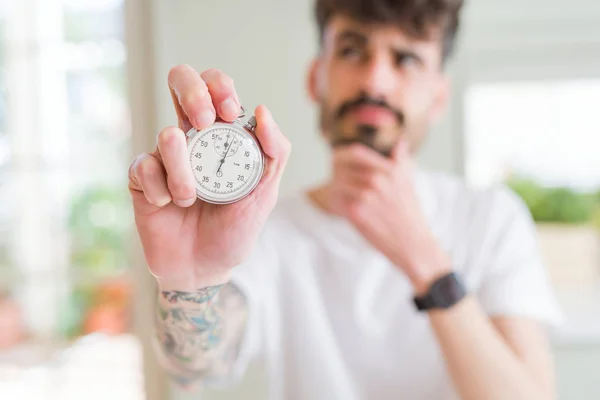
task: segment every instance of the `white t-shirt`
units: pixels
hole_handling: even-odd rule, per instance
[[[413,293],[409,281],[346,220],[326,213],[315,207],[305,194],[281,199],[266,225],[258,247],[249,261],[234,270],[234,282],[244,290],[249,299],[250,319],[235,373],[237,379],[243,375],[249,361],[260,356],[267,368],[269,398],[287,400],[378,399],[443,400],[457,398],[439,348],[426,314],[417,312],[412,302]],[[511,191],[502,187],[484,190],[470,190],[461,180],[445,174],[418,171],[415,182],[424,213],[439,243],[451,257],[455,269],[489,315],[515,315],[531,317],[546,324],[557,322],[562,318],[538,253],[534,225],[525,206]]]

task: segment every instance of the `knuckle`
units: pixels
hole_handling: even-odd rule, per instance
[[[181,178],[176,178],[174,177],[170,179],[169,188],[172,194],[177,198],[185,200],[192,198],[195,192],[195,188],[194,185]]]
[[[175,128],[171,126],[170,126],[162,129],[158,134],[159,138],[166,138],[172,135]]]
[[[146,155],[145,153],[141,154],[140,154],[133,159],[129,167],[128,172],[128,177],[131,182],[137,182],[138,178],[139,170],[139,166],[141,162]]]
[[[357,201],[349,201],[347,205],[347,212],[351,219],[356,220],[360,220],[364,214],[363,209],[363,207],[361,203]]]
[[[384,183],[381,177],[377,176],[372,176],[368,179],[369,187],[374,190],[378,191],[382,190],[384,186]]]
[[[137,167],[138,174],[142,180],[153,180],[158,177],[161,172],[158,162],[154,162],[151,156],[145,156],[139,163]]]
[[[208,94],[208,90],[202,86],[196,90],[190,91],[185,93],[180,96],[180,103],[185,107],[200,107],[204,102],[204,100]]]
[[[177,129],[173,127],[169,127],[164,129],[158,134],[158,138],[157,140],[159,144],[160,147],[165,146],[170,146],[176,139],[177,141]]]
[[[136,170],[137,166],[141,160],[142,160],[145,155],[145,153],[143,153],[138,155],[137,155],[130,163],[128,171],[130,176],[131,176],[134,171]]]

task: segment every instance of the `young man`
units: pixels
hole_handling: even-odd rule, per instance
[[[139,156],[130,167],[130,186],[137,225],[150,271],[158,279],[157,349],[169,374],[183,385],[232,383],[243,374],[249,361],[261,355],[269,371],[271,399],[507,399],[550,399],[554,397],[552,360],[543,324],[555,321],[559,314],[536,248],[534,226],[523,204],[504,187],[475,192],[454,177],[422,171],[413,165],[413,158],[428,130],[445,108],[450,85],[442,67],[452,48],[462,1],[456,0],[316,0],[316,15],[321,34],[321,48],[309,71],[308,90],[321,111],[321,132],[332,148],[331,179],[320,186],[276,204],[278,185],[291,147],[264,105],[256,108],[257,134],[268,162],[264,178],[251,196],[233,205],[215,206],[196,199],[194,179],[187,160],[184,132],[193,127],[205,129],[218,117],[231,121],[241,112],[232,80],[216,69],[198,73],[188,66],[173,67],[168,78],[180,124],[159,133],[156,151]]]

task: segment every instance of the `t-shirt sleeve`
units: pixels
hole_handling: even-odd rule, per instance
[[[485,256],[479,261],[486,264],[486,271],[477,294],[481,304],[489,316],[520,316],[532,318],[548,326],[555,327],[563,321],[563,316],[555,296],[549,276],[543,263],[539,249],[535,224],[528,209],[522,200],[507,187],[494,191],[488,228],[490,233],[487,238]]]

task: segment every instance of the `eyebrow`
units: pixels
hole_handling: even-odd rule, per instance
[[[355,30],[346,29],[337,35],[337,42],[350,41],[357,42],[358,44],[365,45],[368,43],[368,36],[362,33]]]
[[[351,41],[363,46],[367,45],[369,39],[368,35],[359,31],[350,29],[342,30],[336,37],[338,43],[346,41]],[[421,64],[425,63],[424,62],[423,58],[416,52],[408,49],[404,46],[400,47],[396,47],[392,46],[390,50],[395,57],[412,57],[417,60]]]

